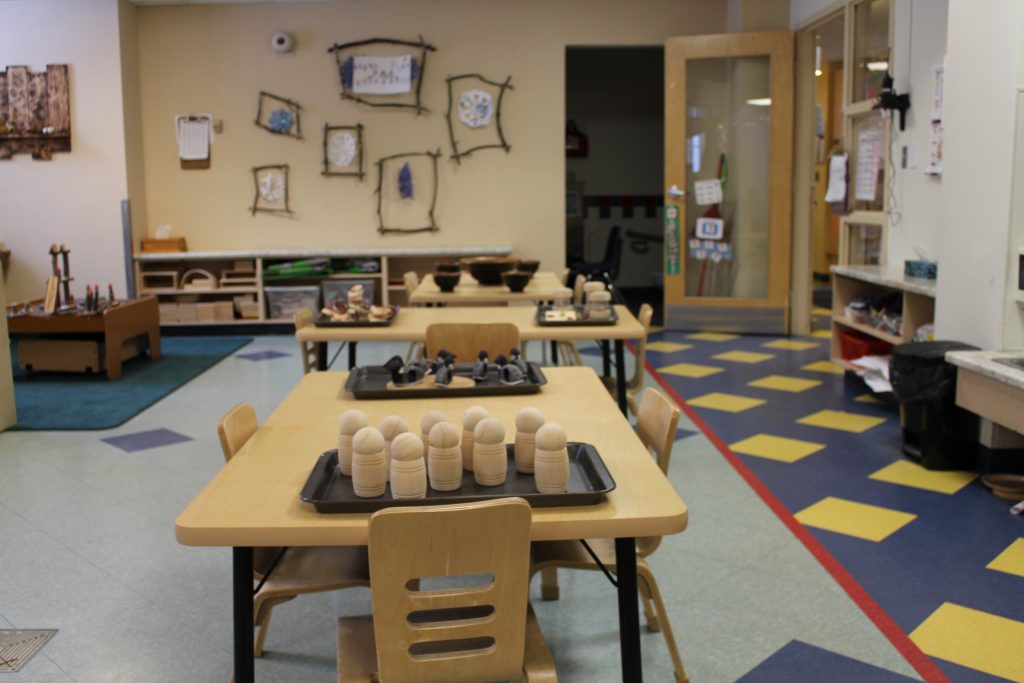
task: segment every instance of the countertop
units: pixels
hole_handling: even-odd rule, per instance
[[[834,274],[929,297],[935,298],[936,286],[936,280],[921,278],[907,277],[903,272],[902,268],[894,266],[852,265],[843,266],[835,265],[830,268]]]
[[[1018,389],[1024,390],[1024,369],[1018,369],[995,361],[996,358],[1024,358],[1024,353],[1008,351],[1001,352],[995,351],[952,351],[947,353],[945,357],[948,362],[958,367],[975,372]]]
[[[325,257],[332,258],[412,257],[423,256],[468,256],[491,255],[504,256],[512,253],[512,246],[478,247],[436,246],[438,247],[391,247],[369,248],[277,249],[171,252],[138,253],[133,256],[136,261],[209,260],[256,258],[293,259]]]

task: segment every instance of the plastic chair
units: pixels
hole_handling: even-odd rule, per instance
[[[316,343],[308,341],[299,341],[300,351],[300,356],[303,367],[303,373],[306,374],[317,370],[317,361],[318,357]],[[313,311],[309,309],[304,309],[295,313],[293,317],[296,333],[304,327],[313,325],[314,318]]]
[[[479,683],[487,681],[557,681],[552,659],[529,602],[528,548],[532,512],[522,498],[506,499],[446,506],[391,508],[375,512],[369,522],[369,548],[373,615],[340,618],[338,630],[338,683],[426,683],[444,681]]]
[[[614,226],[610,231],[606,245],[603,260],[595,262],[580,261],[570,264],[571,268],[578,273],[585,275],[589,279],[602,278],[610,287],[614,287],[614,281],[618,276],[620,271],[623,248],[623,240],[620,226]]]
[[[266,580],[254,596],[254,625],[258,629],[253,651],[257,657],[262,655],[273,607],[289,601],[302,594],[330,591],[357,586],[369,586],[369,569],[366,549],[361,547],[293,547],[286,548],[264,547],[254,549],[254,580]],[[226,463],[236,455],[259,427],[252,405],[244,403],[233,407],[218,423],[218,434]]]
[[[656,389],[647,388],[642,397],[637,422],[637,432],[642,442],[656,456],[659,467],[667,475],[673,445],[680,415],[680,409]],[[657,549],[661,541],[660,537],[637,538],[637,561],[638,585],[649,630],[653,632],[662,631],[674,666],[677,683],[685,683],[688,679],[659,589],[651,568],[645,559]],[[559,593],[557,578],[557,568],[600,571],[601,567],[586,551],[581,542],[572,541],[547,541],[533,543],[531,551],[531,575],[542,572],[542,597],[547,600],[557,600]],[[595,539],[586,541],[605,567],[612,572],[616,571],[614,539]]]
[[[634,416],[639,416],[637,401],[637,396],[643,388],[644,380],[646,349],[653,313],[653,307],[646,303],[641,305],[637,317],[644,330],[643,337],[636,342],[635,353],[635,366],[633,375],[626,382],[626,390],[628,407]],[[616,377],[601,378],[603,382],[613,396],[616,396]]]
[[[428,358],[435,358],[438,352],[443,349],[455,355],[457,363],[470,363],[476,361],[479,350],[486,350],[492,363],[500,355],[508,356],[511,350],[519,346],[519,335],[517,326],[510,323],[437,323],[426,326],[426,353]]]

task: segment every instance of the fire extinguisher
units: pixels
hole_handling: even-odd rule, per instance
[[[569,120],[566,126],[566,140],[565,144],[566,154],[567,158],[584,158],[588,156],[589,152],[589,144],[588,137],[578,129],[574,121]]]

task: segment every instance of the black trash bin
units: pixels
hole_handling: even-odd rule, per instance
[[[890,377],[895,398],[899,400],[904,453],[928,469],[938,470],[947,469],[972,468],[976,457],[978,424],[977,417],[956,405],[956,368],[945,361],[946,351],[977,350],[975,346],[951,341],[904,343],[893,348],[890,366]]]

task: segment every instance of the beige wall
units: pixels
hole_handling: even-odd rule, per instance
[[[128,197],[130,202],[134,249],[138,249],[139,240],[146,235],[146,212],[144,162],[143,158],[141,98],[139,87],[137,29],[137,8],[125,0],[118,0],[122,75],[121,83],[124,111],[124,131],[126,152],[125,165]]]
[[[544,259],[546,269],[561,266],[564,252],[564,62],[566,45],[660,44],[671,35],[721,32],[725,26],[725,2],[706,0],[649,0],[627,3],[616,0],[522,0],[515,2],[468,0],[395,0],[371,3],[144,7],[137,9],[147,225],[151,231],[165,222],[195,250],[259,247],[354,247],[512,244],[522,255]],[[438,234],[379,237],[374,210],[375,168],[364,181],[321,177],[322,125],[364,123],[369,161],[398,152],[441,148],[448,155],[445,76],[476,71],[496,81],[510,74],[515,90],[506,97],[502,120],[512,152],[487,151],[464,160],[461,168],[443,160],[437,210]],[[332,44],[376,36],[414,38],[419,34],[439,49],[428,58],[423,93],[430,114],[418,117],[406,112],[377,110],[340,100],[336,67],[326,48]],[[224,121],[224,134],[216,138],[209,171],[181,171],[178,166],[172,121],[175,114],[205,111]],[[293,218],[249,214],[253,191],[250,167],[270,163],[290,163]],[[303,105],[302,126],[307,138],[300,142],[261,131],[253,123],[260,89],[296,100]],[[268,48],[271,35],[282,29],[295,34],[297,51],[278,57]]]
[[[121,90],[117,0],[8,0],[0,3],[0,69],[10,65],[26,65],[40,71],[49,63],[69,63],[72,152],[54,154],[52,161],[34,161],[30,155],[16,155],[12,160],[0,161],[0,238],[12,251],[11,272],[8,281],[8,297],[12,301],[43,297],[50,269],[49,244],[65,243],[72,249],[71,270],[76,279],[72,291],[82,296],[86,283],[113,283],[120,293],[124,291],[125,274],[121,233],[120,203],[126,196],[125,149]]]

